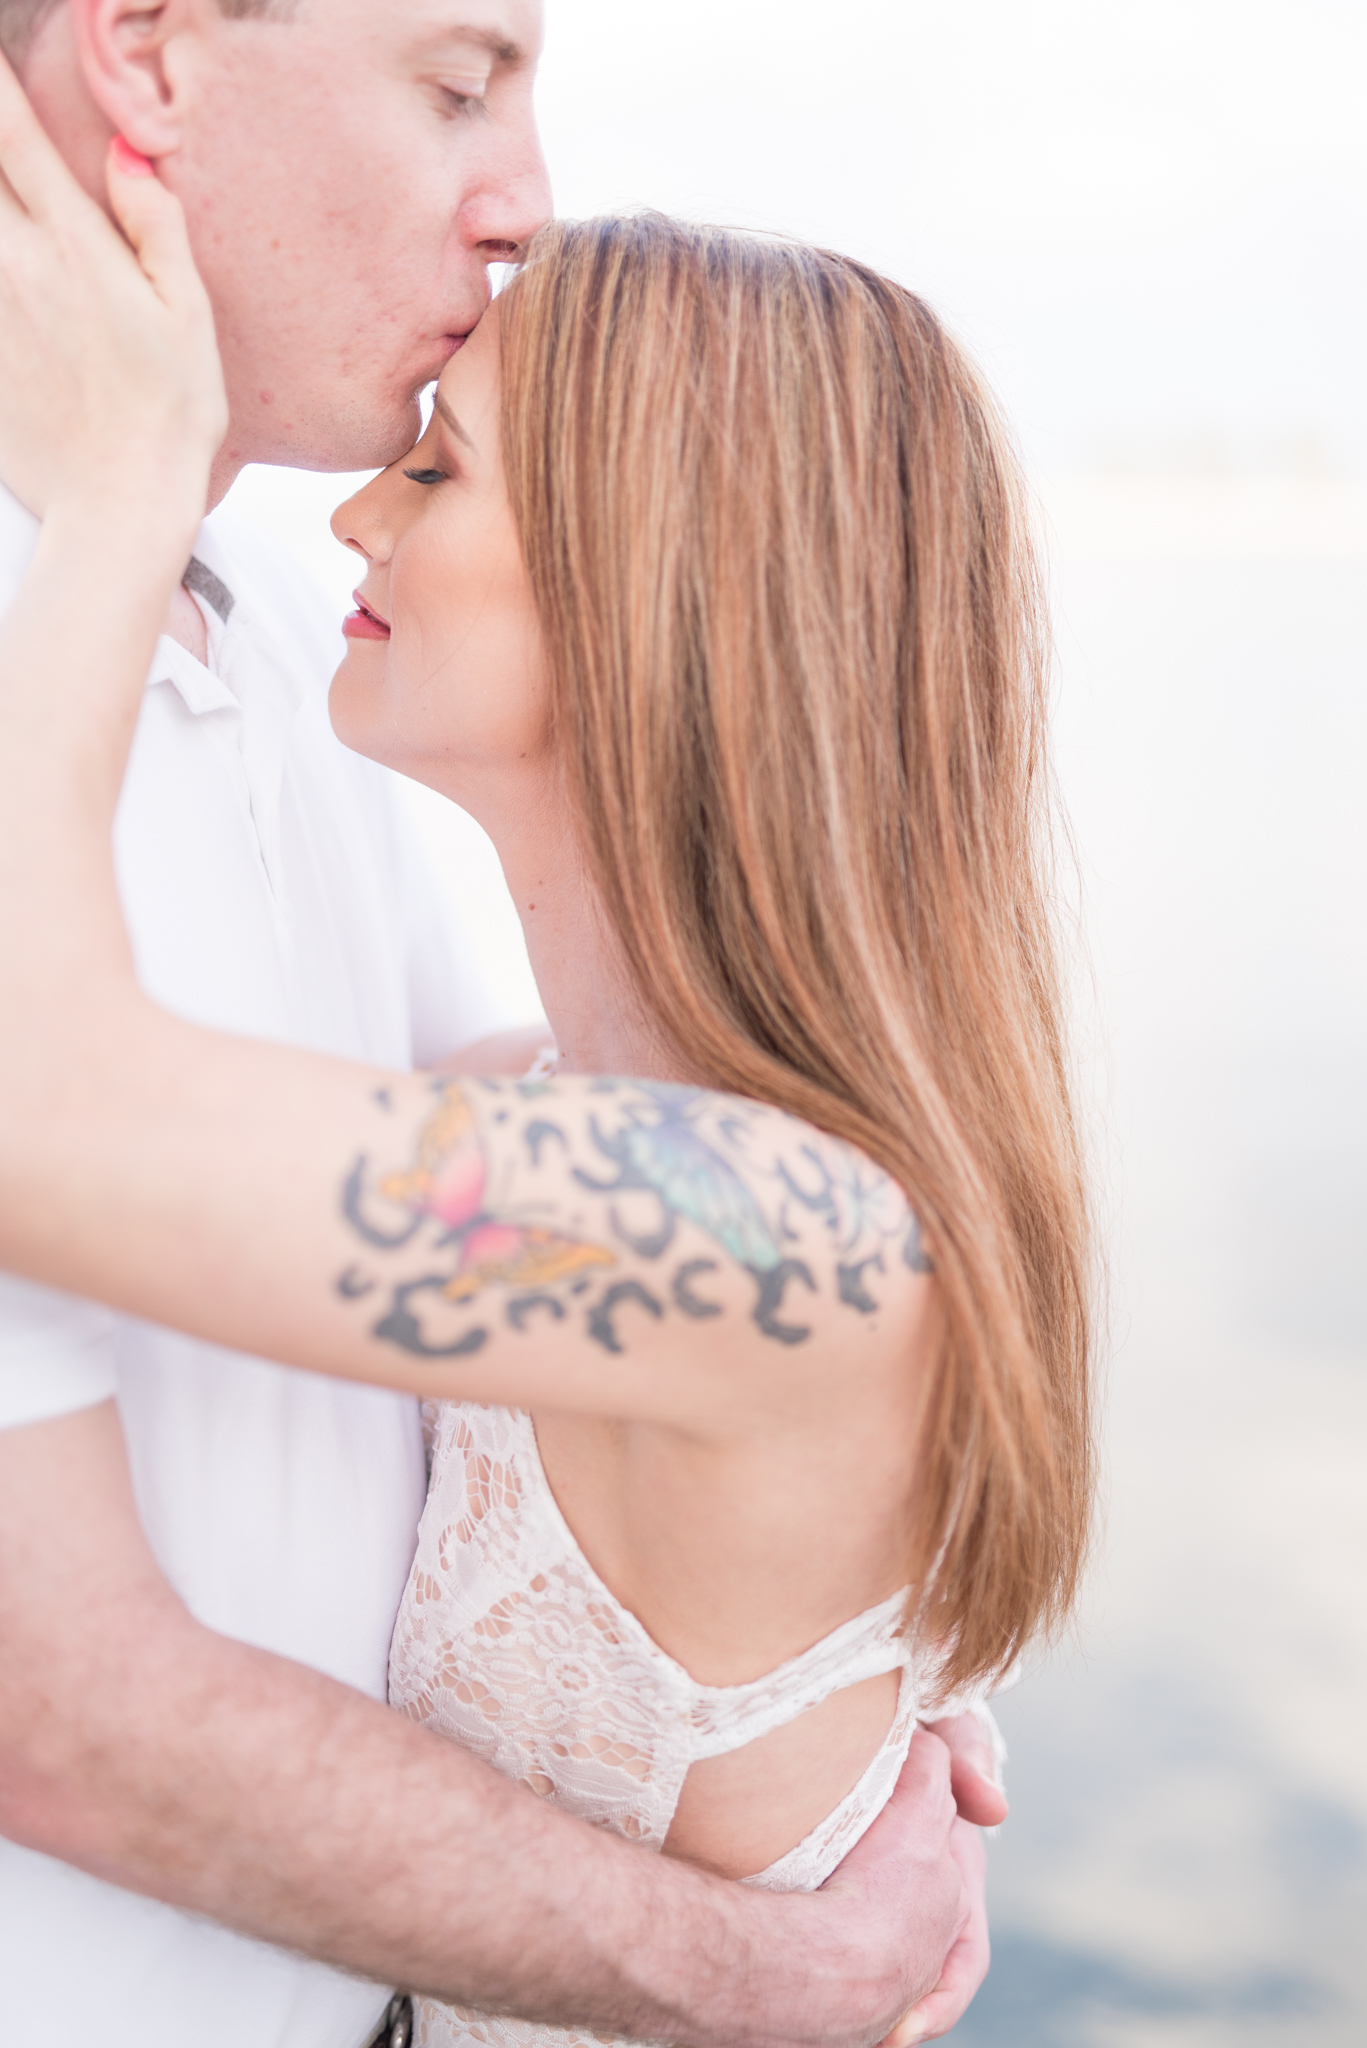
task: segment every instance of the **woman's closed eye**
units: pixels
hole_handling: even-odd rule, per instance
[[[405,478],[424,486],[431,486],[448,479],[448,473],[436,468],[407,468],[402,471]]]

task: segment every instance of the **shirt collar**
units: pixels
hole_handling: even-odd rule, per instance
[[[236,697],[223,678],[201,662],[177,641],[163,634],[158,640],[147,680],[148,689],[168,683],[181,698],[187,710],[194,716],[224,710],[237,712],[241,708]]]
[[[192,715],[242,708],[239,694],[229,685],[237,659],[248,651],[253,666],[265,665],[272,671],[270,691],[282,714],[294,710],[301,696],[300,680],[289,664],[274,657],[273,636],[255,620],[249,592],[244,593],[245,580],[227,536],[220,532],[216,514],[208,515],[197,537],[186,582],[205,604],[211,667],[203,665],[175,640],[159,637],[148,678],[149,687],[164,682],[174,688]],[[22,577],[38,537],[39,523],[0,483],[0,605],[7,603]]]
[[[191,715],[241,708],[223,676],[224,631],[236,608],[235,593],[221,571],[222,565],[211,559],[214,552],[207,519],[202,523],[184,579],[186,587],[203,601],[208,642],[208,666],[167,635],[159,636],[147,680],[147,688],[167,683],[178,693]]]
[[[202,603],[207,631],[209,663],[204,665],[176,642],[161,636],[148,683],[169,682],[193,715],[222,710],[242,711],[248,696],[259,703],[264,698],[272,706],[268,724],[290,719],[302,696],[301,682],[292,665],[279,659],[272,633],[258,620],[241,562],[217,513],[211,513],[200,528],[184,581]]]

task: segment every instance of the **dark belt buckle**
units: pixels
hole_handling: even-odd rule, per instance
[[[411,1997],[397,1994],[392,2000],[380,2025],[370,2044],[370,2048],[411,2048],[413,2036],[413,2009]]]

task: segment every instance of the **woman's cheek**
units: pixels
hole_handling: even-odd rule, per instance
[[[539,633],[529,629],[528,610],[521,588],[510,579],[490,578],[479,602],[458,616],[450,613],[426,637],[425,677],[420,706],[405,689],[402,698],[415,726],[425,729],[433,745],[471,762],[502,766],[537,759],[546,748],[549,728],[548,701]]]

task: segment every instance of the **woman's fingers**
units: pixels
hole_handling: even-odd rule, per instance
[[[107,183],[112,211],[143,271],[165,305],[196,306],[205,298],[190,250],[182,207],[178,199],[161,184],[150,162],[133,151],[120,135],[111,141],[107,164]]]
[[[0,225],[11,217],[15,219],[26,218],[17,196],[5,175],[0,170]]]
[[[227,430],[226,404],[209,300],[193,264],[180,203],[122,142],[111,150],[106,182],[114,221],[78,185],[43,133],[13,73],[0,58],[0,218],[0,475],[13,493],[41,518],[65,508],[86,517],[99,493],[120,507],[141,492],[201,504],[212,457]]]
[[[83,237],[76,244],[90,260],[106,260],[118,250],[98,209],[82,190],[37,120],[22,86],[7,61],[0,54],[0,233],[7,226],[19,231],[27,223],[54,228],[63,222],[93,229],[95,238],[88,249]],[[198,305],[203,292],[190,255],[180,203],[161,184],[150,162],[116,135],[111,144],[106,178],[112,209],[143,270],[164,302]]]
[[[176,339],[177,373],[190,411],[216,448],[227,429],[226,403],[211,304],[195,264],[180,200],[163,186],[146,159],[139,157],[120,137],[115,137],[108,156],[107,179],[111,208],[153,292],[170,315]]]
[[[73,207],[84,211],[91,206],[35,116],[27,96],[8,62],[0,53],[0,170],[7,185],[11,204],[17,203],[33,220],[47,222],[59,208]]]

